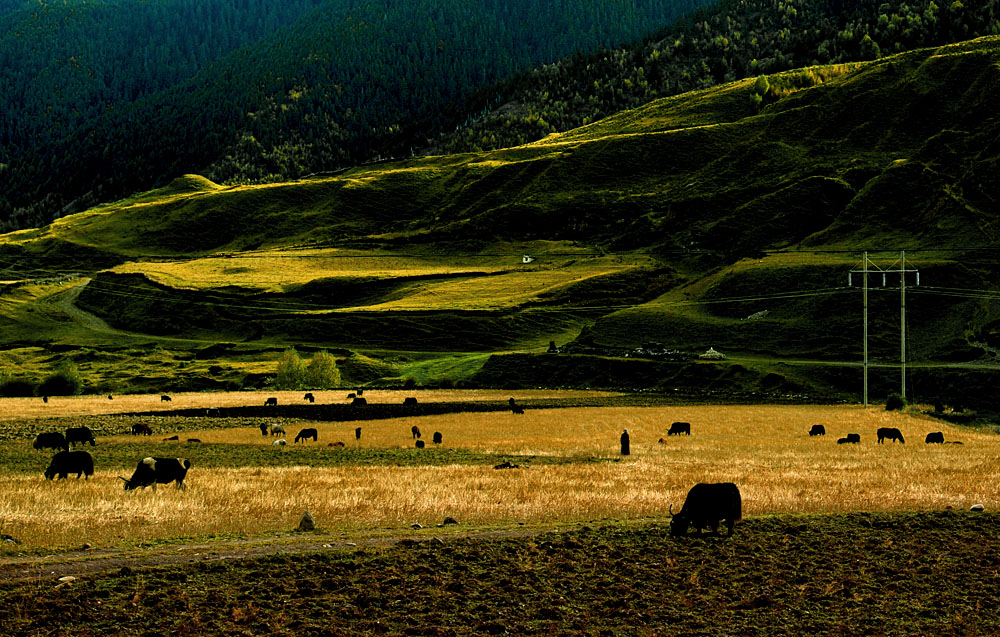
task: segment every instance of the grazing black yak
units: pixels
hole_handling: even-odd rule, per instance
[[[303,442],[309,438],[312,438],[314,442],[318,440],[318,433],[316,428],[303,428],[297,435],[294,440],[295,443],[297,443],[301,440]]]
[[[52,458],[49,466],[44,473],[45,477],[51,481],[57,475],[59,479],[66,479],[70,473],[76,473],[78,479],[84,474],[87,480],[94,472],[93,460],[90,454],[85,451],[61,451],[56,454]]]
[[[690,435],[690,423],[686,422],[675,422],[671,424],[670,428],[667,433],[667,435],[678,435],[682,434]]]
[[[670,531],[673,536],[685,536],[689,527],[699,530],[706,527],[711,527],[714,533],[718,533],[720,523],[723,519],[727,523],[729,535],[732,535],[735,523],[741,520],[741,494],[735,483],[727,482],[725,483],[700,483],[691,488],[688,493],[682,508],[678,514],[673,514],[670,506],[671,522]]]
[[[73,444],[78,443],[85,444],[89,442],[91,446],[95,446],[95,439],[92,431],[87,426],[83,426],[79,427],[73,427],[67,428],[65,437],[68,444]]]
[[[157,484],[168,484],[175,481],[178,488],[185,489],[184,480],[191,465],[189,459],[181,458],[148,457],[139,461],[133,475],[129,479],[119,476],[125,483],[124,490],[130,490],[152,486],[155,492]]]
[[[46,432],[37,435],[33,443],[33,448],[39,450],[48,448],[55,449],[68,450],[69,446],[63,433],[58,432]]]
[[[877,429],[877,442],[881,445],[886,437],[894,442],[898,440],[901,443],[905,443],[905,441],[902,434],[898,428],[892,428],[885,427]]]

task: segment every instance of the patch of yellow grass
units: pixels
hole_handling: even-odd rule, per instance
[[[360,531],[440,523],[446,515],[468,524],[503,524],[664,516],[670,503],[679,508],[688,489],[698,482],[734,481],[742,491],[745,516],[779,513],[963,509],[980,502],[990,509],[1000,508],[1000,437],[990,433],[956,428],[919,416],[854,407],[767,406],[689,406],[646,408],[580,408],[557,410],[529,410],[521,417],[510,413],[466,414],[347,423],[318,423],[321,447],[338,438],[353,446],[353,427],[363,426],[363,448],[412,447],[410,427],[417,423],[427,440],[435,430],[444,433],[444,446],[510,457],[523,468],[497,471],[488,466],[234,468],[190,471],[187,491],[170,488],[125,494],[115,476],[100,472],[90,481],[47,482],[39,476],[8,475],[0,486],[1,529],[30,545],[55,546],[90,542],[98,545],[213,533],[261,533],[293,529],[307,508],[322,529]],[[192,432],[208,444],[271,444],[255,428]],[[875,443],[877,427],[899,427],[908,443]],[[925,445],[924,434],[938,430],[963,445]],[[665,436],[675,419],[692,422],[692,436]],[[572,464],[544,464],[523,456],[574,456]],[[632,455],[619,455],[619,434],[629,429]],[[838,445],[835,440],[849,432],[861,434],[860,445]],[[813,423],[825,424],[827,436],[811,438],[806,434]]]
[[[171,262],[132,262],[116,266],[113,271],[121,273],[141,273],[162,284],[185,289],[213,289],[231,286],[277,292],[318,279],[331,278],[401,278],[432,275],[466,275],[459,277],[415,281],[397,290],[392,300],[366,307],[374,310],[455,309],[491,309],[519,304],[534,298],[541,293],[597,276],[618,272],[648,262],[645,258],[632,259],[627,263],[619,257],[583,257],[563,254],[547,257],[541,262],[526,266],[520,263],[520,255],[502,256],[495,255],[419,256],[374,252],[369,254],[330,249],[240,253],[232,257],[218,256]],[[470,296],[469,289],[477,290]]]
[[[65,397],[49,397],[47,404],[40,398],[0,398],[0,420],[22,420],[39,418],[108,415],[153,411],[166,411],[178,409],[201,409],[263,405],[267,397],[277,397],[279,405],[304,404],[304,391],[249,391],[245,392],[191,392],[169,393],[170,402],[161,401],[161,394],[113,394],[110,400],[107,395],[92,395]],[[364,396],[369,404],[401,404],[405,397],[415,397],[422,402],[496,401],[505,403],[511,395],[523,400],[554,398],[571,398],[613,396],[611,392],[580,390],[451,390],[389,390],[378,389],[365,391]],[[356,391],[350,388],[333,390],[310,390],[318,404],[348,403],[347,394]]]

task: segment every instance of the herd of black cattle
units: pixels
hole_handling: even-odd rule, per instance
[[[720,525],[724,520],[731,536],[735,523],[742,519],[742,502],[739,488],[733,482],[720,483],[700,483],[691,488],[680,511],[675,514],[669,509],[671,518],[670,531],[675,536],[686,535],[689,528],[699,531],[707,528],[717,534]],[[47,479],[68,478],[69,474],[90,477],[94,472],[93,459],[87,451],[69,449],[73,445],[96,445],[93,433],[87,426],[67,428],[66,433],[52,432],[38,434],[32,446],[38,450],[49,448],[58,450],[44,474]],[[186,458],[147,457],[139,461],[131,478],[120,477],[125,483],[125,491],[176,482],[178,488],[185,488],[184,480],[192,464]],[[884,427],[876,431],[877,443],[882,444],[886,440],[905,443],[904,436],[898,428]],[[283,436],[285,432],[283,425],[262,423],[259,427],[263,436]],[[687,422],[673,422],[666,435],[691,435],[691,425]],[[944,441],[943,432],[929,432],[924,439],[926,444],[963,444],[959,441]],[[296,443],[310,439],[318,441],[317,428],[303,428],[294,439]],[[837,440],[838,444],[860,444],[860,434],[849,433]],[[132,435],[153,435],[149,425],[140,423],[132,426]],[[420,429],[414,424],[410,430],[418,448],[424,448]],[[826,435],[825,425],[816,424],[807,432],[810,437]],[[514,414],[524,414],[523,409],[511,398],[508,406]],[[439,446],[442,441],[442,434],[434,431],[433,442]],[[347,397],[356,403],[362,397],[352,394]],[[269,398],[265,405],[277,405],[276,398]],[[287,443],[281,438],[271,444],[283,446]],[[518,467],[507,463],[493,468]],[[361,427],[355,429],[356,438],[360,440]],[[416,398],[407,398],[407,404],[416,404]],[[622,454],[626,453],[625,430]],[[313,402],[312,394],[306,394],[305,399]],[[177,435],[164,440],[178,440]],[[665,438],[660,438],[658,443],[665,444]],[[344,446],[338,442],[330,446]]]
[[[34,450],[53,449],[59,450],[52,458],[43,475],[48,479],[65,479],[71,474],[88,478],[94,473],[93,457],[87,451],[70,449],[71,445],[97,445],[93,433],[87,426],[68,428],[65,435],[59,432],[47,432],[38,434],[33,443]],[[131,478],[120,477],[125,483],[125,491],[152,486],[155,491],[156,484],[168,484],[176,481],[178,488],[184,488],[184,480],[191,465],[189,460],[181,458],[146,457],[139,462]],[[148,425],[139,425],[133,428],[133,434],[137,433],[137,427],[149,430]]]

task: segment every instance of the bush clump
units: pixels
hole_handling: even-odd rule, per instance
[[[83,381],[75,364],[69,361],[65,361],[55,372],[44,379],[37,389],[37,394],[45,396],[72,396],[81,394],[83,387]]]
[[[31,397],[35,395],[35,385],[29,380],[21,379],[7,377],[5,378],[0,378],[0,397]]]
[[[894,393],[887,396],[885,408],[888,411],[892,411],[903,410],[906,406],[906,401],[904,397],[898,393]]]
[[[341,379],[341,375],[336,363],[335,357],[328,352],[324,350],[315,354],[310,361],[305,370],[305,381],[307,388],[314,389],[333,389],[340,386]]]
[[[333,389],[340,385],[341,376],[334,356],[325,350],[316,353],[307,365],[294,348],[290,348],[284,352],[278,363],[276,375],[273,385],[276,389]]]

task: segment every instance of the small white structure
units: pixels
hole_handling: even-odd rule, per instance
[[[706,352],[699,356],[700,359],[709,360],[725,360],[727,357],[710,346]]]
[[[522,258],[522,263],[524,264],[528,264],[533,262],[537,259],[535,257],[525,254]]]

